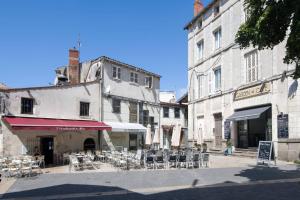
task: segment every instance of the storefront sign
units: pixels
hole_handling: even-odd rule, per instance
[[[259,162],[263,162],[267,161],[267,162],[271,161],[272,157],[272,153],[274,156],[273,149],[273,142],[271,141],[259,141],[258,153],[257,160],[258,164]]]
[[[87,130],[85,128],[77,127],[57,127],[57,129],[56,127],[57,131],[82,131]]]
[[[288,138],[289,134],[288,127],[288,114],[283,114],[285,115],[278,115],[277,118],[278,134],[278,138]]]
[[[260,95],[265,94],[270,92],[271,88],[271,87],[270,83],[263,83],[265,84],[261,84],[261,85],[249,88],[236,91],[234,98],[235,101],[243,99]]]
[[[231,132],[230,125],[230,121],[225,121],[224,124],[224,138],[227,139],[231,139]]]

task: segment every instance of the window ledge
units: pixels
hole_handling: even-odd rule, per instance
[[[117,78],[113,78],[113,80],[117,82],[121,82],[121,79]]]
[[[78,116],[82,119],[91,119],[91,116]]]

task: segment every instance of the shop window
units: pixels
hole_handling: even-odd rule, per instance
[[[112,105],[113,113],[121,113],[121,100],[119,99],[114,99],[116,98],[112,99]]]
[[[155,127],[154,117],[149,117],[149,123],[151,126],[151,131],[153,131],[154,133]]]
[[[174,108],[174,117],[176,118],[180,118],[180,108]]]
[[[80,102],[80,116],[89,116],[89,111],[90,103],[86,102]]]
[[[133,102],[130,102],[129,105],[129,122],[132,123],[137,123],[137,103]]]
[[[21,98],[21,114],[33,114],[33,109],[34,99],[30,98]]]
[[[137,134],[129,134],[129,149],[130,151],[134,151],[137,150]]]
[[[163,107],[163,117],[165,118],[169,118],[169,107]]]
[[[139,104],[139,124],[144,124],[143,121],[143,104],[141,101]]]

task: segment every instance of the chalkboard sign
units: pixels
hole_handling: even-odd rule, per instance
[[[258,153],[257,158],[257,162],[259,162],[270,161],[272,157],[273,151],[273,142],[271,141],[259,141]]]
[[[225,121],[224,124],[224,138],[227,139],[231,139],[231,132],[230,125],[230,121]]]
[[[288,130],[288,114],[283,114],[285,115],[278,115],[277,118],[278,134],[278,138],[288,138],[289,133]]]

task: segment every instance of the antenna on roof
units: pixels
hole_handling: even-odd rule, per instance
[[[77,43],[79,54],[79,63],[80,61],[80,49],[81,45],[80,36],[80,32],[78,35],[78,39]]]

